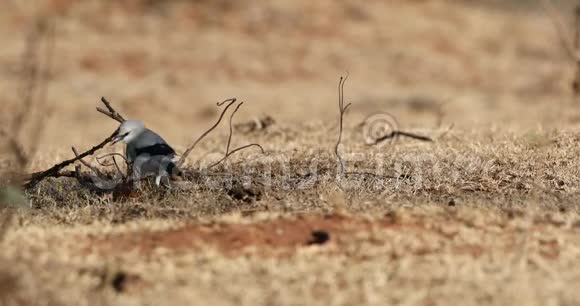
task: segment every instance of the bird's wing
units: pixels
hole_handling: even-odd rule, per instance
[[[167,144],[164,139],[154,132],[147,129],[140,135],[136,138],[133,144],[135,152],[135,156],[138,156],[142,154],[157,155],[174,155],[175,153],[174,149]],[[127,148],[129,149],[129,145]]]
[[[158,155],[173,155],[176,153],[175,152],[169,145],[165,144],[157,144],[153,145],[139,148],[136,148],[136,155],[138,156],[142,154],[148,154],[153,156]]]

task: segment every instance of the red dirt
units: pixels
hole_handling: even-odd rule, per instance
[[[428,239],[426,234],[434,234],[452,243],[455,239],[456,231],[444,231],[433,225],[443,222],[448,225],[454,223],[459,227],[464,226],[461,222],[445,221],[434,218],[425,219],[421,217],[402,220],[390,215],[372,219],[336,214],[329,215],[306,215],[289,218],[280,218],[243,224],[223,223],[212,223],[208,224],[194,223],[175,229],[160,231],[142,231],[110,235],[102,237],[92,237],[83,252],[90,253],[95,252],[108,255],[136,251],[145,256],[160,248],[181,252],[186,252],[210,248],[216,249],[225,255],[232,256],[239,255],[244,249],[253,248],[261,255],[266,256],[290,254],[299,248],[315,244],[339,246],[350,243],[357,233],[365,232],[370,233],[378,231],[403,231],[411,235],[417,235],[422,239]],[[484,247],[473,243],[460,244],[452,246],[457,254],[478,258],[489,251]],[[540,241],[542,255],[549,260],[559,257],[559,245],[553,241]],[[424,245],[406,250],[406,254],[425,256],[439,252],[440,248]],[[517,233],[506,228],[507,235],[517,235]],[[396,257],[400,255],[393,252],[392,256]],[[326,251],[336,250],[332,248]]]
[[[249,224],[232,224],[224,223],[202,224],[190,224],[177,229],[155,232],[135,232],[93,239],[86,250],[110,253],[122,253],[136,249],[143,254],[148,254],[157,248],[165,248],[173,250],[183,250],[198,249],[209,246],[213,247],[225,254],[233,255],[248,247],[254,247],[266,253],[277,250],[286,251],[316,243],[313,236],[313,231],[322,231],[328,233],[331,239],[320,244],[337,242],[338,237],[350,236],[358,232],[371,231],[375,228],[398,227],[392,218],[388,217],[373,221],[361,218],[355,218],[338,215],[308,215],[290,219],[284,218]]]

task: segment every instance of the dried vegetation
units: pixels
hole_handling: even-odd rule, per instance
[[[10,66],[16,53],[25,59],[16,75],[2,74],[3,83],[20,86],[18,94],[0,93],[4,108],[14,115],[1,114],[0,265],[0,305],[141,305],[145,304],[278,305],[433,305],[578,304],[579,214],[580,168],[577,129],[579,107],[569,102],[571,78],[570,50],[577,47],[565,37],[566,19],[553,5],[532,7],[517,1],[519,13],[501,4],[478,4],[450,1],[337,2],[332,1],[259,4],[255,2],[175,1],[155,3],[148,1],[46,1],[39,1],[51,11],[32,17],[37,23],[23,22],[34,8],[22,2],[8,1],[11,9],[0,13],[0,24],[30,32],[23,48],[0,54],[0,65]],[[105,147],[116,125],[130,116],[143,119],[175,145],[193,143],[179,148],[183,176],[166,189],[147,182],[134,189],[115,148]],[[100,94],[113,98],[97,111],[109,117],[102,122],[93,109]],[[348,88],[340,77],[337,108],[334,76],[350,70]],[[226,93],[245,99],[227,99],[215,106],[210,103]],[[369,134],[369,124],[376,120],[386,126]],[[306,21],[301,18],[305,9],[318,13]],[[0,30],[0,39],[10,44],[12,37]],[[519,34],[506,39],[506,27]],[[75,47],[80,38],[89,38],[86,45]],[[548,25],[555,20],[561,36]],[[555,43],[562,39],[568,53]],[[114,182],[112,189],[98,182]]]

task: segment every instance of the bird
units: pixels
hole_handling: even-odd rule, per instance
[[[173,160],[176,154],[175,150],[160,136],[153,131],[145,127],[144,122],[137,120],[124,120],[115,132],[111,141],[111,145],[121,142],[126,144],[125,155],[128,162],[133,165],[133,170],[132,175],[135,181],[145,177],[154,175],[156,185],[159,186],[162,178],[175,174],[179,175],[181,173]]]

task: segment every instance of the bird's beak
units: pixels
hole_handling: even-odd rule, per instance
[[[123,139],[123,136],[122,135],[118,135],[114,137],[113,138],[110,143],[110,145],[114,145],[115,144]]]
[[[125,138],[126,134],[120,134],[120,132],[118,131],[114,134],[116,134],[112,139],[110,143],[110,145],[113,145],[122,140]]]

